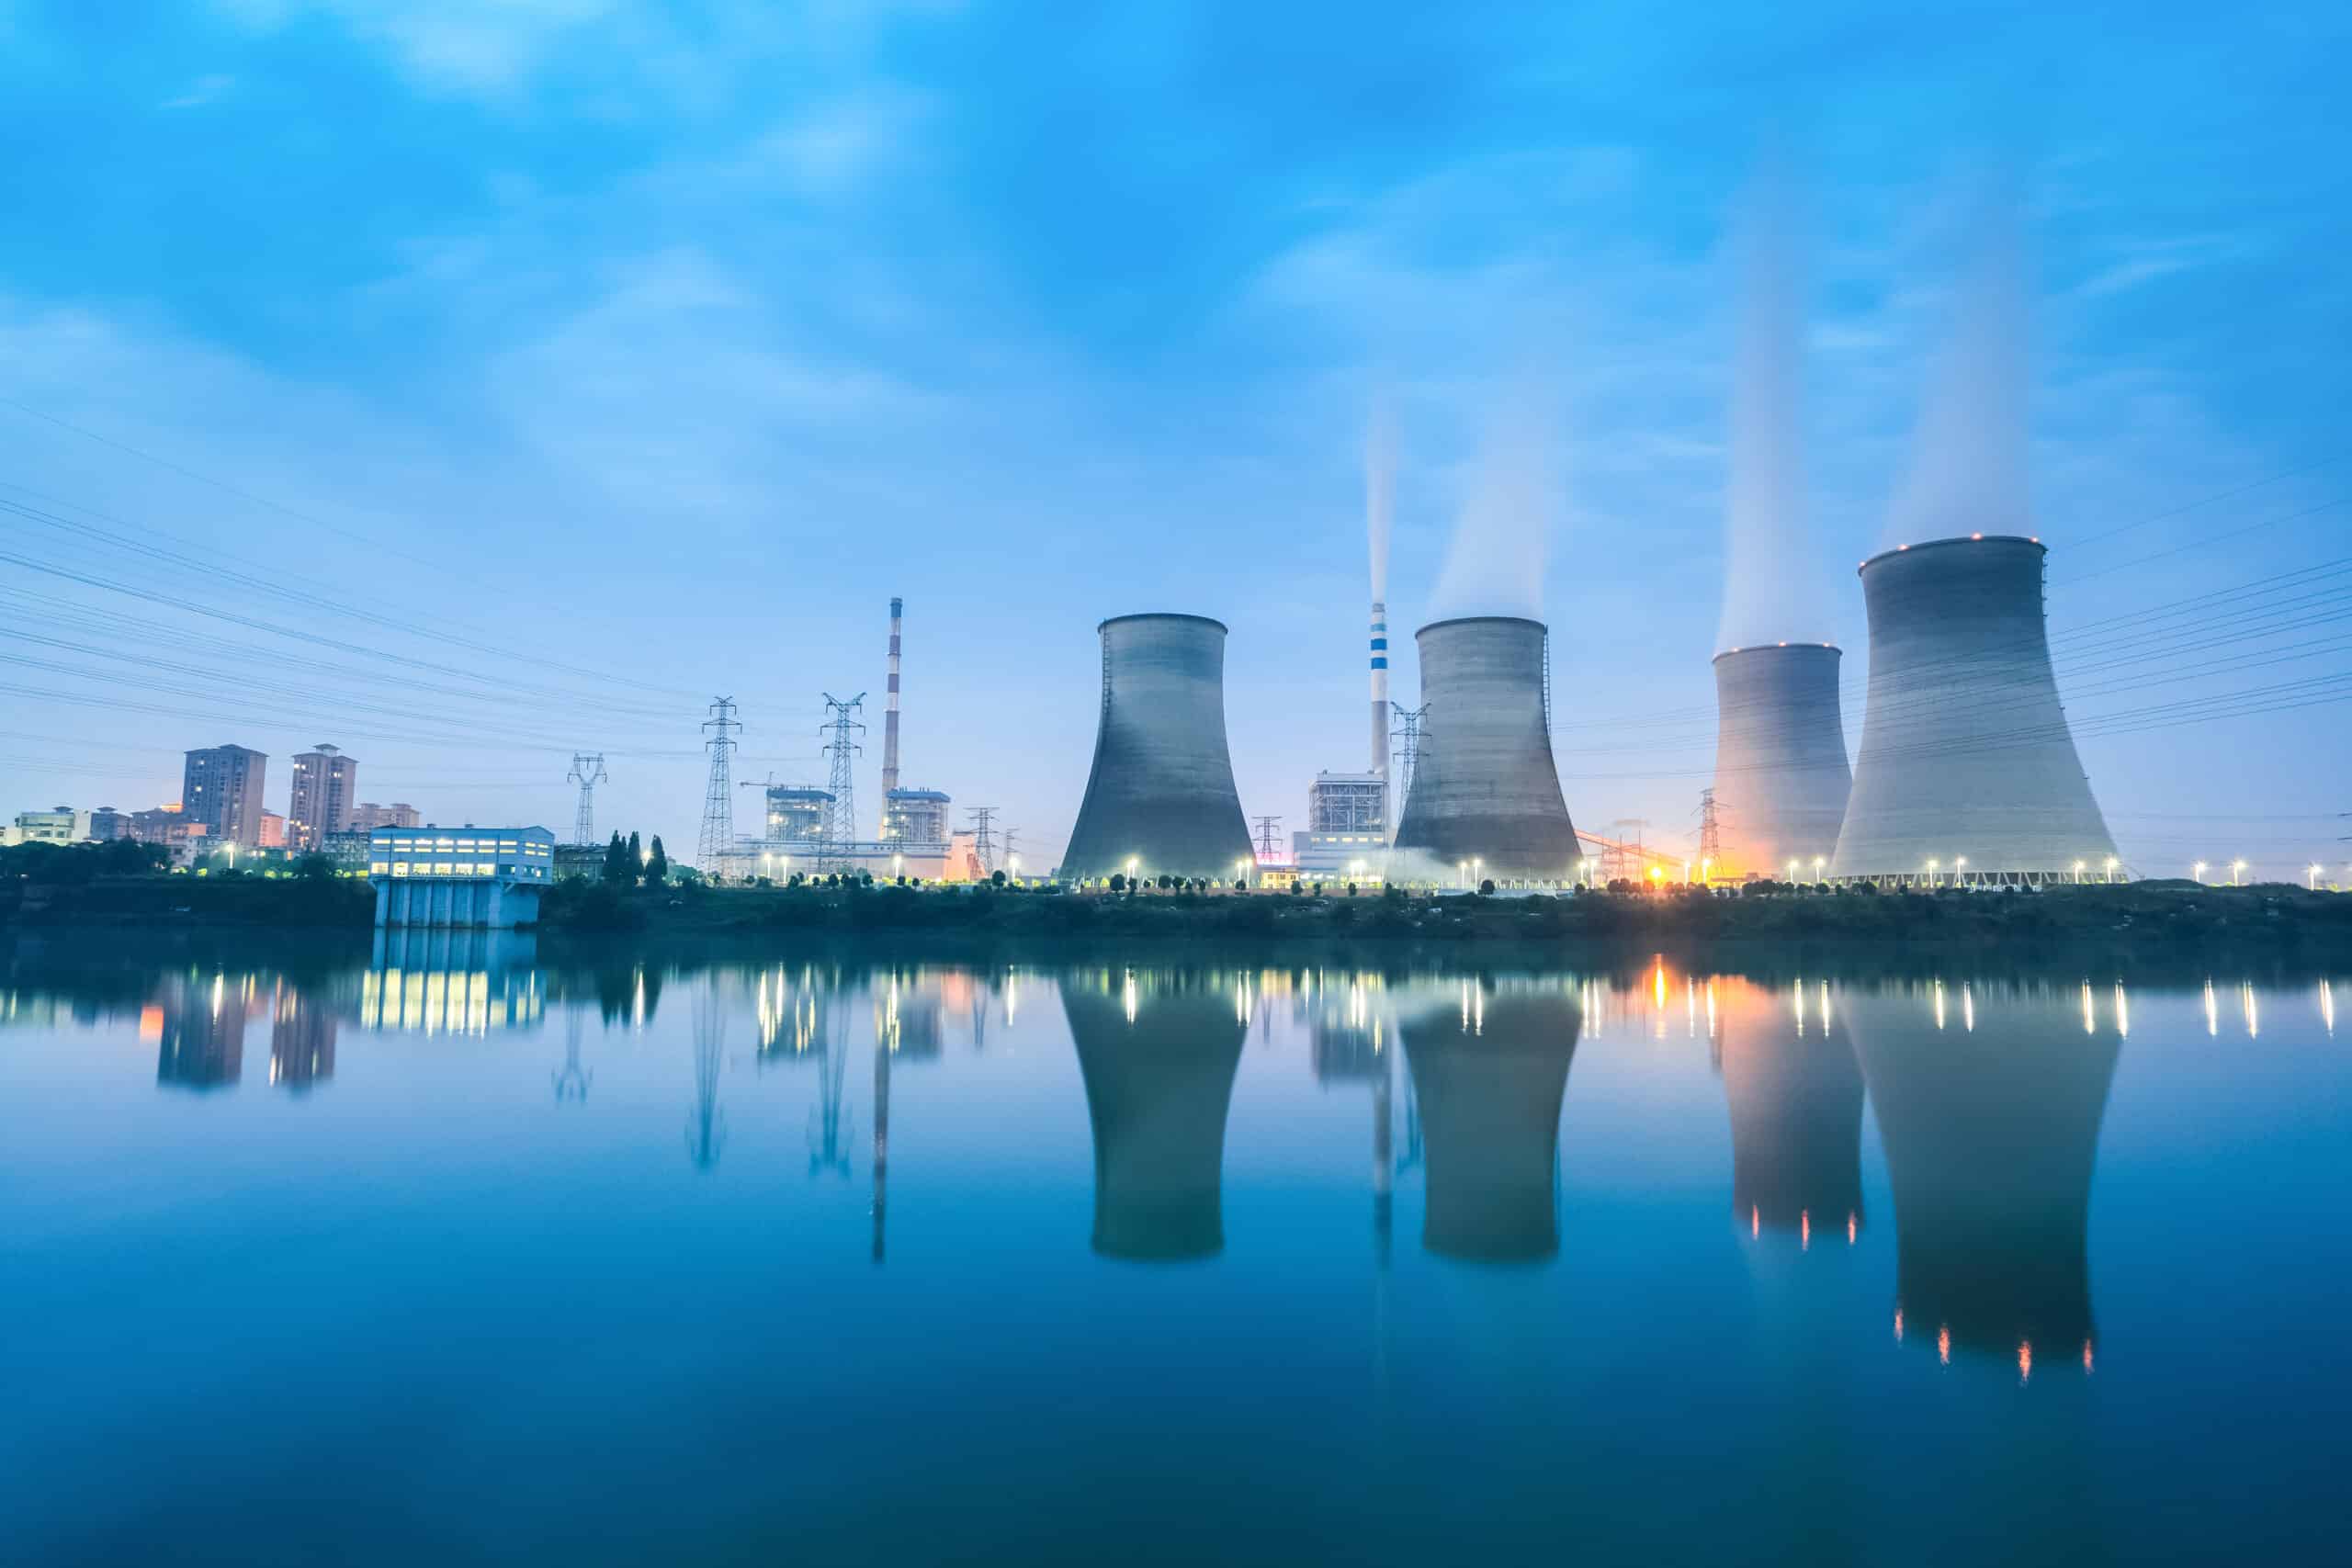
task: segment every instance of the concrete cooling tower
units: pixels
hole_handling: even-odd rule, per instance
[[[1223,659],[1227,627],[1206,617],[1161,614],[1116,617],[1101,623],[1102,681],[1098,738],[1087,789],[1060,870],[1066,880],[1099,880],[1134,869],[1139,875],[1232,878],[1237,863],[1253,855],[1229,758],[1222,695]]]
[[[1831,869],[1833,877],[1901,886],[1914,883],[2032,884],[2073,878],[2075,865],[2103,866],[2115,849],[2080,762],[2060,703],[2047,641],[2042,596],[2044,546],[2021,536],[1937,540],[1881,554],[1861,565],[1871,641],[1867,708],[1852,790]]]
[[[1247,1031],[1231,991],[1205,975],[1066,974],[1059,987],[1083,1079],[1093,1135],[1095,1179],[1093,1250],[1108,1257],[1138,1260],[1173,1260],[1213,1256],[1222,1249],[1221,1162],[1229,1100]]]
[[[1422,743],[1396,839],[1397,879],[1447,882],[1474,862],[1480,878],[1542,883],[1567,882],[1577,875],[1581,855],[1558,779],[1550,739],[1545,660],[1547,631],[1543,623],[1517,617],[1482,616],[1435,622],[1417,633],[1423,704]]]
[[[1729,1111],[1733,1155],[1732,1204],[1736,1224],[1750,1235],[1771,1231],[1843,1242],[1862,1226],[1864,1213],[1860,1144],[1865,1086],[1840,1018],[1826,1012],[1819,984],[1772,990],[1728,977],[1717,983],[1721,993],[1720,1068]]]
[[[1839,707],[1840,650],[1829,645],[1783,644],[1726,651],[1713,660],[1718,694],[1719,727],[1713,795],[1720,848],[1714,874],[1751,873],[1768,877],[1812,879],[1825,870],[1835,852],[1852,784]]]
[[[1906,1343],[2066,1365],[2086,1358],[2095,1334],[2087,1268],[2087,1214],[2099,1128],[2120,1044],[2113,1029],[2086,1032],[2085,1013],[2061,994],[1968,989],[1950,985],[1849,996],[1840,1001],[1883,1145],[1895,1211],[1898,1330]]]
[[[1429,1003],[1416,1008],[1399,1022],[1423,1136],[1426,1173],[1423,1246],[1433,1254],[1474,1261],[1510,1262],[1548,1259],[1559,1249],[1555,1189],[1557,1136],[1566,1083],[1582,1018],[1576,998],[1555,990],[1487,992],[1469,979],[1457,987],[1432,987]]]

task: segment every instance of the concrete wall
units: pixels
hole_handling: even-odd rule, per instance
[[[1581,855],[1554,761],[1544,699],[1545,627],[1539,622],[1513,617],[1476,617],[1433,623],[1418,632],[1422,700],[1428,710],[1418,763],[1398,826],[1392,879],[1448,881],[1460,863],[1476,858],[1482,876],[1498,880],[1565,881],[1574,877]]]
[[[1816,857],[1826,865],[1835,853],[1852,784],[1839,708],[1840,650],[1826,645],[1804,644],[1738,649],[1715,659],[1719,724],[1714,786],[1721,855],[1715,870],[1785,877],[1789,860],[1800,862],[1800,876],[1813,877]]]
[[[1098,739],[1088,786],[1060,870],[1065,879],[1095,879],[1125,872],[1133,857],[1142,874],[1230,879],[1253,852],[1233,776],[1225,722],[1222,682],[1226,627],[1204,616],[1149,615],[1110,619],[1100,625],[1104,669]]]
[[[1871,638],[1867,707],[1852,790],[1831,874],[1840,877],[1920,877],[1933,858],[1948,881],[1962,856],[1969,877],[2069,874],[2077,860],[2099,868],[2115,849],[2083,770],[2060,705],[2046,635],[2042,592],[2044,547],[2019,536],[1935,541],[1879,556],[1861,567]]]

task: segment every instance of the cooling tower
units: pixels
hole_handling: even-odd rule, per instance
[[[1986,536],[1936,541],[1880,554],[1860,566],[1871,637],[1867,708],[1853,787],[1830,873],[1844,879],[2036,883],[2072,875],[2075,864],[2102,865],[2115,849],[2081,766],[2059,699],[2046,637],[2042,592],[2044,546],[2025,536]]]
[[[1221,682],[1226,626],[1206,617],[1163,614],[1116,617],[1101,623],[1102,684],[1098,736],[1089,784],[1060,870],[1065,879],[1093,880],[1129,871],[1131,861],[1140,875],[1228,878],[1253,852],[1234,782],[1225,725]]]
[[[1863,1224],[1860,1136],[1865,1086],[1840,1019],[1828,1014],[1825,987],[1798,981],[1784,988],[1768,988],[1732,977],[1714,982],[1722,1010],[1719,1053],[1733,1150],[1732,1205],[1736,1224],[1752,1234],[1769,1230],[1843,1242]]]
[[[1171,1260],[1212,1256],[1222,1249],[1221,1168],[1227,1114],[1247,1029],[1231,992],[1204,976],[1142,975],[1066,974],[1059,987],[1082,1076],[1093,1135],[1095,1182],[1093,1248],[1105,1256],[1139,1260]]]
[[[1476,980],[1464,980],[1457,988],[1439,987],[1432,1002],[1399,1022],[1423,1137],[1426,1170],[1423,1246],[1432,1254],[1497,1263],[1550,1258],[1559,1248],[1555,1193],[1557,1134],[1568,1072],[1582,1018],[1575,998],[1555,990],[1487,992]]]
[[[1407,879],[1442,880],[1475,860],[1479,876],[1498,880],[1559,882],[1574,878],[1579,859],[1577,841],[1560,787],[1550,740],[1545,660],[1547,630],[1540,622],[1517,617],[1484,616],[1433,622],[1417,634],[1425,717],[1419,757],[1395,842],[1408,857],[1399,873]]]
[[[1977,991],[1944,985],[1840,998],[1883,1145],[1895,1211],[1898,1313],[1905,1342],[1973,1350],[2016,1358],[2023,1345],[2055,1365],[2079,1361],[2095,1336],[2087,1271],[2087,1213],[2099,1127],[2120,1043],[2113,1031],[2086,1032],[2085,1014],[2061,995]]]
[[[1713,872],[1787,877],[1791,860],[1799,863],[1796,875],[1809,879],[1834,856],[1852,784],[1839,710],[1840,650],[1829,645],[1780,645],[1730,650],[1714,659],[1719,716],[1714,794],[1720,859]]]

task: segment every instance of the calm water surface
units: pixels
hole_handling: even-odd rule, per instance
[[[2347,1052],[2334,1014],[2352,978],[2258,984],[2198,971],[2159,987],[2063,972],[1870,981],[1649,968],[1520,973],[1214,967],[544,963],[528,939],[437,940],[355,962],[198,960],[88,939],[0,949],[0,1561],[35,1562],[1247,1562],[2339,1561],[2347,1440]]]

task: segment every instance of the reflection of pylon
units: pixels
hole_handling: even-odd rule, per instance
[[[581,1062],[582,1011],[577,1004],[567,1009],[566,1059],[562,1068],[551,1074],[555,1098],[560,1102],[569,1100],[584,1101],[593,1075],[583,1068]]]
[[[686,1142],[690,1156],[696,1167],[707,1169],[715,1164],[724,1135],[723,1119],[718,1104],[718,1077],[723,1057],[724,1014],[716,975],[695,998],[693,1012],[695,1048],[695,1100],[688,1121]]]

